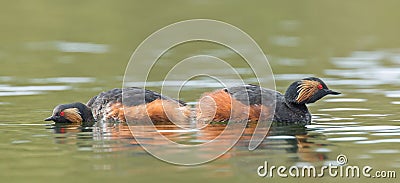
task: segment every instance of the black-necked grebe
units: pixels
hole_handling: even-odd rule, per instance
[[[173,121],[184,121],[190,118],[190,108],[182,101],[170,98],[153,91],[134,87],[129,88],[121,89],[116,88],[106,92],[103,92],[89,100],[86,105],[81,103],[64,104],[56,106],[51,117],[46,118],[45,121],[53,121],[57,123],[81,123],[99,121],[103,120],[106,121],[117,121],[126,122],[128,119],[141,121],[149,119],[154,123],[167,123]],[[124,91],[124,97],[122,94]]]
[[[310,77],[292,83],[288,88],[284,95],[274,90],[266,89],[256,85],[246,85],[221,89],[203,95],[199,101],[197,109],[197,120],[201,123],[207,123],[215,121],[241,120],[258,121],[263,115],[267,118],[268,114],[262,114],[261,111],[264,113],[271,113],[270,109],[275,108],[274,116],[269,117],[275,122],[290,123],[307,123],[311,122],[311,115],[306,105],[309,103],[313,103],[327,95],[337,95],[341,93],[330,90],[327,86],[320,78]]]

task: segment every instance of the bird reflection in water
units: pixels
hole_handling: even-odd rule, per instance
[[[259,152],[272,153],[280,152],[285,153],[294,153],[297,157],[292,161],[316,162],[325,160],[327,157],[325,152],[315,152],[315,148],[321,147],[326,144],[318,144],[308,141],[310,131],[307,131],[305,126],[300,124],[283,125],[274,123],[270,128],[268,135],[259,146],[254,153],[248,150],[248,144],[254,132],[255,134],[256,123],[248,123],[240,139],[231,150],[218,158],[221,159],[227,159],[239,156],[260,156]],[[107,123],[97,122],[94,126],[90,127],[78,125],[54,124],[51,128],[56,135],[55,137],[56,143],[63,144],[75,144],[80,148],[90,148],[95,152],[104,152],[135,151],[144,152],[144,150],[133,136],[130,127],[125,123]],[[210,124],[198,130],[182,130],[182,128],[187,129],[193,128],[192,125],[181,126],[171,125],[155,125],[157,131],[152,131],[153,126],[141,126],[140,134],[135,134],[137,138],[141,138],[141,142],[144,142],[150,145],[161,145],[166,142],[157,138],[165,137],[172,141],[182,144],[200,144],[213,140],[217,142],[222,148],[235,133],[241,133],[241,130],[234,130],[222,136],[221,135],[227,124],[218,124]],[[268,158],[268,154],[262,153],[265,158]],[[213,149],[202,149],[206,152]],[[162,136],[154,135],[159,132]]]

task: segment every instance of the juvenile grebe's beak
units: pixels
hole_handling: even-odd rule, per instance
[[[328,89],[324,91],[327,92],[325,93],[332,95],[338,95],[342,93],[331,90]]]
[[[43,120],[46,121],[53,121],[54,120],[53,116],[51,116],[45,119]]]

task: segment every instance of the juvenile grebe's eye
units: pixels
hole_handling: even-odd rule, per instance
[[[63,116],[66,114],[63,112],[64,111],[60,112],[60,114],[58,115]]]
[[[320,84],[316,87],[320,90],[324,88],[323,87],[322,84]]]

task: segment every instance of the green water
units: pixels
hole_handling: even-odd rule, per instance
[[[271,178],[259,178],[255,170],[266,161],[275,165],[321,165],[335,162],[338,154],[346,154],[350,165],[371,166],[376,170],[395,170],[399,174],[400,160],[400,119],[398,110],[400,102],[400,46],[399,1],[337,1],[333,2],[309,1],[252,1],[248,2],[230,1],[151,1],[147,2],[131,1],[61,1],[40,0],[36,1],[16,1],[2,2],[0,8],[0,178],[4,182],[110,182],[114,181],[153,182],[268,182]],[[240,141],[226,156],[201,166],[188,167],[171,165],[154,158],[132,142],[132,137],[125,126],[97,128],[87,132],[71,129],[59,129],[43,121],[57,104],[79,101],[85,102],[99,92],[122,86],[122,79],[131,54],[146,37],[161,28],[175,22],[195,18],[203,18],[220,20],[238,27],[250,35],[267,55],[276,79],[276,89],[283,92],[291,82],[309,76],[322,77],[331,88],[344,94],[336,97],[328,97],[308,107],[313,114],[313,123],[305,127],[276,127],[270,137],[256,151],[248,152],[246,141]],[[286,179],[275,177],[273,182],[302,181],[396,181],[396,179],[320,178],[307,178]],[[192,87],[186,87],[181,96],[184,101],[193,102],[204,92],[219,88],[204,86],[200,83]],[[179,53],[188,54],[200,52],[194,44],[161,58],[168,63],[175,63]],[[233,60],[238,59],[219,46],[200,45],[201,48]],[[207,138],[206,134],[184,134],[177,132],[174,140],[189,142],[194,138]],[[168,72],[160,67],[151,78],[155,84],[150,88],[160,92],[158,73]],[[244,76],[246,81],[252,82],[254,78],[250,74]],[[238,61],[236,68],[243,67]]]

